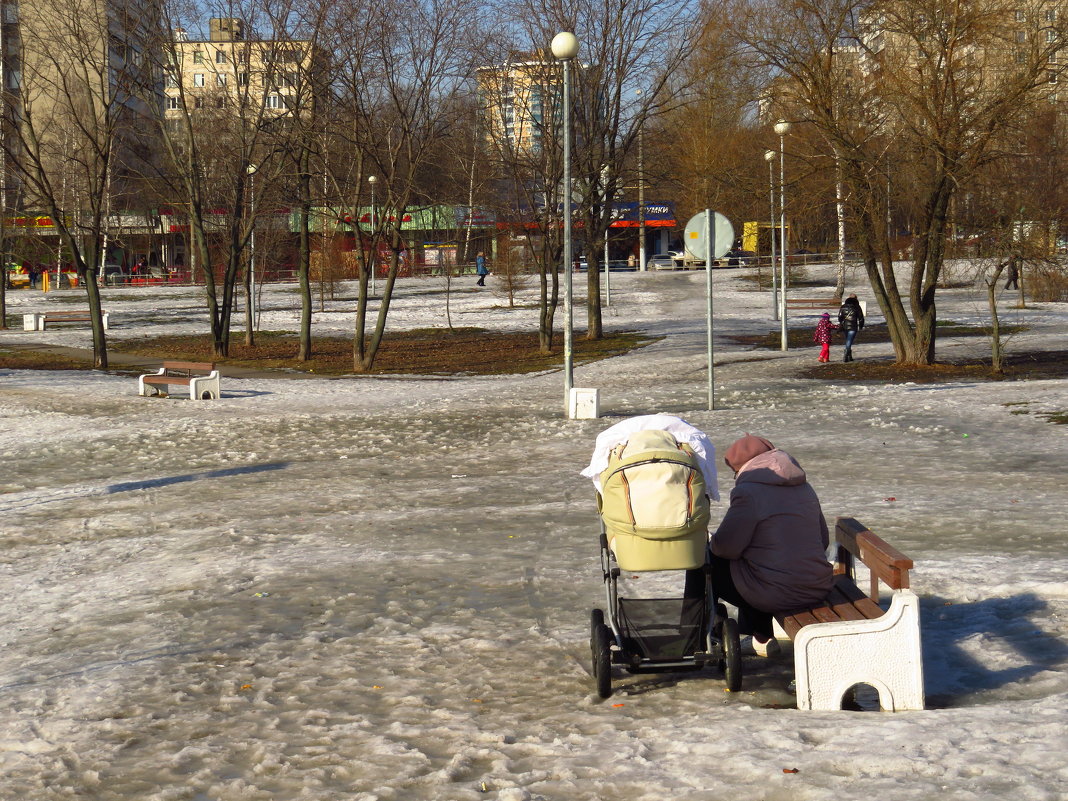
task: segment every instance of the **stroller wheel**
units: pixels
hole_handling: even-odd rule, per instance
[[[593,609],[591,615],[591,638],[592,670],[596,683],[598,695],[602,698],[608,698],[612,695],[611,682],[611,662],[610,645],[612,638],[611,631],[604,622],[604,612],[599,609]]]
[[[738,692],[742,685],[742,665],[740,647],[740,641],[737,621],[731,618],[726,618],[723,622],[721,633],[722,663],[728,691]]]

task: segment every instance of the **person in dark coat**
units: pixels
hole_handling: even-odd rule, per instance
[[[747,434],[732,444],[725,453],[725,462],[736,474],[736,484],[730,495],[730,506],[709,542],[712,587],[717,600],[729,602],[738,608],[739,632],[752,635],[754,650],[761,656],[770,656],[778,649],[773,637],[773,615],[807,607],[826,598],[833,585],[833,569],[826,557],[830,534],[818,498],[797,461],[764,438]]]
[[[857,334],[864,326],[864,315],[860,303],[855,294],[850,294],[842,304],[838,313],[839,327],[844,331],[846,336],[844,354],[844,362],[853,361],[852,346]]]
[[[1005,289],[1019,289],[1018,278],[1019,280],[1019,257],[1014,255],[1009,258],[1006,265],[1006,278]]]

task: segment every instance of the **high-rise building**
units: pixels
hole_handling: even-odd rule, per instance
[[[175,119],[181,116],[184,103],[190,113],[202,109],[220,109],[239,106],[267,118],[282,116],[288,113],[304,113],[316,99],[317,76],[321,74],[324,57],[307,41],[283,39],[266,40],[249,37],[242,20],[234,18],[211,18],[208,39],[192,39],[185,30],[174,31],[173,58],[165,72],[164,102],[166,119]]]
[[[544,136],[552,134],[546,130],[554,110],[553,104],[559,105],[562,92],[562,78],[559,64],[542,50],[503,65],[479,68],[478,73],[478,86],[484,114],[486,137],[504,151],[519,154],[537,153],[541,150]]]
[[[155,153],[152,121],[163,98],[151,52],[160,40],[159,11],[157,0],[45,0],[39,3],[2,2],[2,34],[3,111],[6,121],[6,183],[9,191],[17,181],[19,159],[26,168],[49,175],[54,187],[67,186],[71,194],[93,190],[94,169],[101,164],[109,164],[102,178],[117,206],[132,201],[139,178],[145,176]],[[24,186],[23,204],[33,205],[33,191]]]

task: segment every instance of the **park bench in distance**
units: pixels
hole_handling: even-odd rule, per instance
[[[786,303],[788,309],[807,309],[828,310],[832,309],[837,311],[840,307],[842,302],[841,298],[835,297],[816,298],[814,297],[791,297],[787,296]]]
[[[165,387],[171,385],[189,386],[189,398],[193,400],[210,399],[218,399],[220,395],[220,374],[213,363],[202,363],[179,361],[164,361],[162,366],[156,373],[146,374],[139,377],[139,395],[144,396],[149,395],[170,396]]]
[[[29,313],[23,314],[24,331],[44,331],[48,323],[56,323],[91,322],[92,318],[89,310],[79,311],[56,311]],[[109,312],[101,311],[103,327],[106,331],[109,326]]]
[[[909,572],[914,563],[853,518],[837,518],[835,529],[837,552],[835,563],[836,584],[830,595],[816,606],[775,617],[779,625],[794,644],[797,707],[803,710],[840,710],[844,694],[858,684],[868,684],[878,691],[881,708],[888,711],[924,709],[924,694],[918,596],[909,589]],[[855,557],[869,568],[870,592],[866,595],[855,583]],[[885,610],[878,603],[880,581],[891,589],[889,609]]]

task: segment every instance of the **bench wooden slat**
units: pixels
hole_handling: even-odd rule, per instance
[[[184,361],[163,361],[162,368],[169,370],[173,369],[180,370],[197,370],[209,372],[215,369],[215,363],[203,363]]]
[[[841,306],[841,299],[832,297],[830,298],[790,298],[788,297],[786,301],[787,307],[791,306],[801,308],[837,308]]]
[[[160,375],[150,376],[144,376],[144,383],[155,385],[165,385],[172,384],[187,385],[191,383],[193,376]]]

